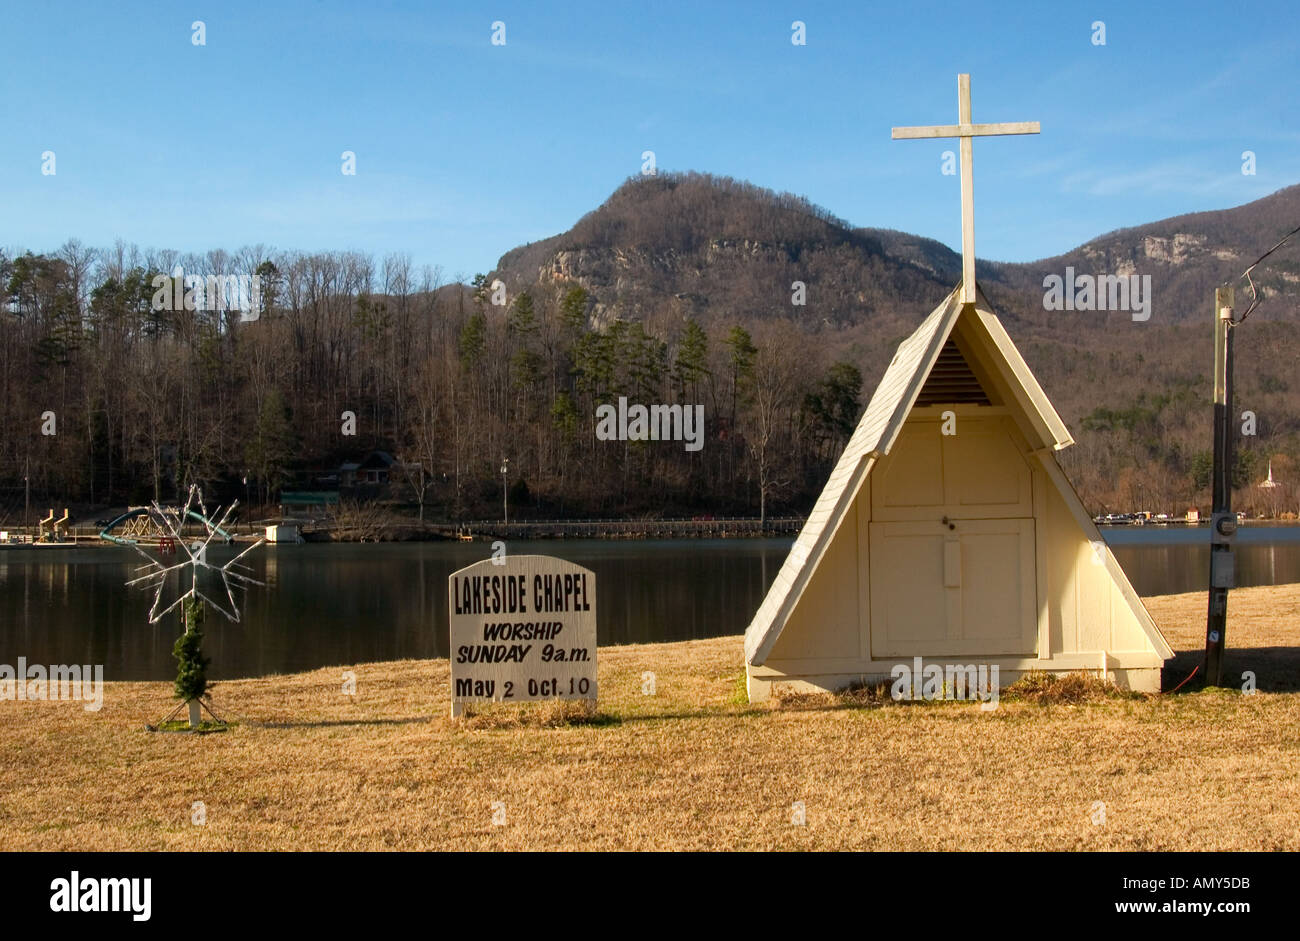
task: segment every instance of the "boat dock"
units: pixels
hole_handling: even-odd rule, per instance
[[[803,517],[782,517],[762,521],[752,518],[713,518],[614,520],[530,520],[506,522],[484,520],[460,523],[436,524],[432,527],[444,536],[464,541],[474,539],[636,539],[659,538],[732,538],[790,536],[797,535],[805,521]]]

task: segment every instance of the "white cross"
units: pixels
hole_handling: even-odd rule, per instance
[[[960,142],[962,218],[962,258],[963,262],[962,303],[975,303],[975,259],[973,213],[973,179],[972,138],[976,136],[990,136],[1036,134],[1040,132],[1039,122],[1015,122],[991,124],[972,124],[969,74],[959,74],[959,124],[955,125],[892,128],[891,139],[928,139],[958,137]]]

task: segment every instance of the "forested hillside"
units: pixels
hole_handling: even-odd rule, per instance
[[[193,256],[123,245],[96,251],[73,241],[46,255],[14,250],[0,257],[0,522],[20,509],[29,467],[34,503],[93,507],[171,498],[189,480],[221,495],[270,499],[283,487],[310,487],[347,459],[381,448],[399,458],[394,496],[432,516],[455,518],[494,512],[501,495],[500,459],[509,457],[512,505],[529,515],[806,512],[898,342],[956,283],[960,262],[946,246],[904,233],[854,228],[798,198],[727,179],[691,174],[630,180],[565,234],[512,250],[471,285],[442,284],[437,269],[414,270],[406,257],[246,249]],[[979,263],[980,282],[1078,441],[1062,458],[1090,508],[1174,510],[1208,502],[1210,310],[1213,285],[1234,276],[1300,218],[1300,186],[1247,207],[1174,219],[1104,236],[1063,257],[1025,265]],[[1241,483],[1258,482],[1270,457],[1282,487],[1238,495],[1270,510],[1295,509],[1300,465],[1297,299],[1300,251],[1289,245],[1258,272],[1269,299],[1238,332],[1239,408],[1256,412],[1258,435],[1242,438]],[[1042,278],[1070,266],[1087,272],[1152,275],[1152,319],[1135,323],[1127,313],[1044,310]],[[704,405],[704,448],[689,452],[680,441],[603,441],[596,438],[596,406],[625,396],[632,403]],[[158,309],[156,280],[180,266],[188,276],[258,274],[261,294],[244,310]],[[344,412],[356,413],[355,435],[345,434]]]

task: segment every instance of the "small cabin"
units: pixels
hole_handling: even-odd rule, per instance
[[[392,468],[398,462],[390,453],[380,450],[368,452],[360,461],[345,462],[341,465],[338,472],[339,485],[341,488],[372,487],[389,484]]]

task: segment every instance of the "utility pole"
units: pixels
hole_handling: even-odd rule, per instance
[[[1211,686],[1222,686],[1222,662],[1225,646],[1228,591],[1235,583],[1233,544],[1237,527],[1236,517],[1231,508],[1234,455],[1232,420],[1233,388],[1233,289],[1229,286],[1216,289],[1214,321],[1215,326],[1214,411],[1213,500],[1211,524],[1210,580],[1205,655],[1205,684]]]
[[[24,474],[25,492],[24,530],[29,537],[30,535],[30,457],[29,454],[26,458],[25,476]]]
[[[508,525],[508,465],[509,459],[503,457],[500,469],[503,479],[503,525]]]

